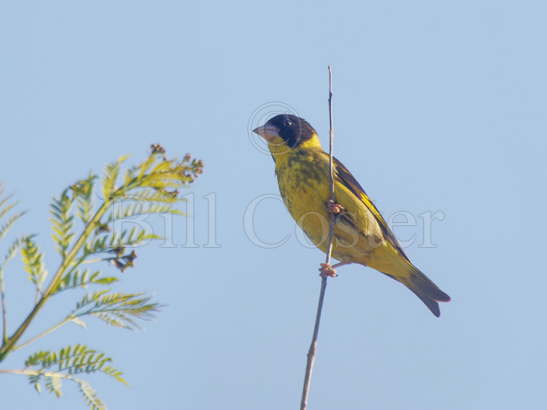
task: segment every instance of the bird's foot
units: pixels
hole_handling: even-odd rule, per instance
[[[330,201],[327,201],[327,210],[331,213],[335,215],[338,215],[345,211],[345,208],[340,204],[332,200],[328,200]]]
[[[320,266],[319,270],[321,278],[322,277],[329,277],[333,278],[338,276],[336,272],[336,271],[332,265],[325,263],[321,263]]]

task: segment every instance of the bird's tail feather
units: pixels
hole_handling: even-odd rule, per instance
[[[408,278],[404,283],[412,292],[416,294],[435,316],[440,317],[440,310],[437,302],[446,302],[450,301],[450,297],[445,293],[424,274],[412,265],[412,269]]]

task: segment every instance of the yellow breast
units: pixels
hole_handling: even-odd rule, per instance
[[[303,146],[274,156],[277,177],[281,195],[291,215],[309,238],[318,248],[325,252],[328,245],[329,221],[331,217],[327,210],[326,204],[330,196],[329,163],[321,149],[316,147]],[[351,261],[366,264],[372,252],[384,243],[383,238],[379,227],[371,213],[351,192],[339,183],[335,183],[335,199],[346,209],[346,215],[338,216],[335,228],[335,236],[333,257],[341,261]]]

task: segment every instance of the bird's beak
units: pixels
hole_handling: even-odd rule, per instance
[[[267,141],[270,142],[274,140],[275,138],[279,137],[279,135],[277,127],[269,125],[263,125],[265,126],[258,127],[253,130],[253,132],[259,135]]]

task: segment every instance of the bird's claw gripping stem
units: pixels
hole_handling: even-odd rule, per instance
[[[325,263],[321,263],[320,266],[319,270],[321,278],[322,277],[329,277],[333,278],[338,276],[335,269],[334,269],[332,265]]]
[[[343,206],[340,204],[332,200],[328,200],[330,201],[327,201],[327,208],[329,212],[335,215],[337,215],[341,213],[345,210]]]

